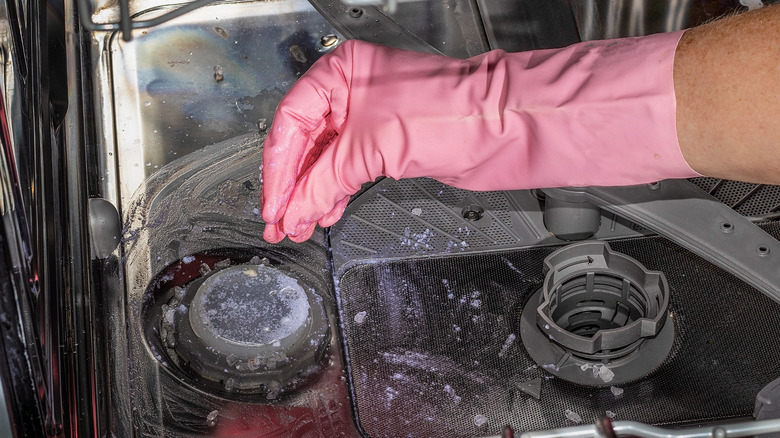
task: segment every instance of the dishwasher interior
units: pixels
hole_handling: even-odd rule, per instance
[[[98,27],[88,32],[80,54],[90,86],[84,97],[93,111],[85,123],[99,147],[92,170],[99,197],[117,209],[121,218],[121,243],[94,265],[107,310],[107,370],[94,370],[111,376],[105,392],[112,414],[110,429],[119,436],[286,436],[305,437],[496,436],[502,433],[546,430],[592,423],[603,418],[673,427],[752,419],[758,392],[780,375],[780,308],[776,294],[780,198],[779,188],[704,178],[618,190],[530,190],[507,192],[467,192],[428,179],[384,180],[371,184],[353,198],[342,221],[301,244],[263,242],[259,192],[263,141],[279,100],[312,63],[349,37],[464,58],[497,48],[513,51],[561,46],[581,40],[641,35],[685,28],[749,6],[735,1],[556,1],[423,0],[371,5],[356,2],[278,0],[208,4],[153,27],[134,29],[131,35]],[[132,21],[151,20],[182,6],[145,0],[128,4]],[[116,19],[124,6],[98,2],[81,14],[97,25]]]

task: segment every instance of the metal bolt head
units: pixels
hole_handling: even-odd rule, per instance
[[[469,221],[476,221],[480,220],[483,216],[484,212],[483,208],[477,205],[468,205],[462,209],[461,215],[465,219]]]
[[[478,212],[474,211],[469,211],[464,214],[464,218],[471,221],[476,221],[480,219],[480,216]]]
[[[349,9],[348,13],[350,17],[354,18],[358,18],[362,16],[363,15],[363,11],[361,8],[357,7],[353,7]]]
[[[336,45],[339,41],[339,37],[333,34],[329,34],[327,35],[322,36],[320,42],[322,46],[326,48],[330,48]]]

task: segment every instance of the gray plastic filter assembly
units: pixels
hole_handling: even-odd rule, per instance
[[[227,395],[242,396],[254,395],[272,399],[315,370],[329,339],[329,329],[321,298],[303,281],[292,272],[270,264],[249,262],[216,269],[186,285],[179,293],[178,304],[164,308],[161,318],[163,341],[179,366],[202,386],[208,386]]]
[[[528,353],[541,367],[556,376],[574,383],[590,386],[609,386],[636,380],[650,373],[663,363],[671,350],[674,339],[674,324],[668,320],[669,288],[665,277],[662,272],[648,270],[635,259],[611,250],[607,242],[587,241],[567,246],[551,254],[544,260],[545,278],[542,289],[533,294],[523,310],[520,320],[521,336]]]

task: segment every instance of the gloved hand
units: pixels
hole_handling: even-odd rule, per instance
[[[340,218],[349,199],[363,184],[383,175],[397,179],[427,176],[459,188],[474,190],[498,190],[597,185],[629,185],[698,175],[685,163],[676,138],[673,69],[674,54],[681,32],[644,37],[582,43],[562,49],[509,53],[497,50],[465,60],[393,49],[358,41],[348,41],[316,62],[281,101],[265,143],[263,161],[263,217],[266,222],[265,240],[276,243],[287,235],[294,241],[304,241],[312,235],[315,225],[330,226]]]

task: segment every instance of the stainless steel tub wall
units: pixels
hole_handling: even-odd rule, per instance
[[[168,433],[186,430],[187,424],[171,424],[172,429],[159,429],[168,418],[164,412],[172,399],[194,426],[188,433],[210,433],[204,422],[214,402],[209,394],[197,393],[201,408],[189,409],[192,401],[165,395],[177,396],[176,381],[143,342],[138,320],[145,291],[156,276],[172,263],[193,251],[216,249],[222,243],[217,239],[207,239],[187,248],[165,248],[154,221],[151,195],[172,203],[177,199],[163,196],[155,185],[162,181],[158,174],[188,156],[209,157],[198,153],[208,146],[257,132],[259,125],[270,126],[277,103],[293,83],[326,50],[320,43],[320,37],[337,32],[304,0],[222,4],[205,7],[156,28],[135,31],[133,42],[123,42],[118,34],[93,33],[90,60],[94,68],[94,124],[101,150],[98,169],[102,195],[119,207],[126,222],[125,247],[106,265],[114,279],[104,294],[112,312],[127,315],[126,325],[119,316],[111,337],[112,390],[118,406],[133,419],[118,415],[117,429],[134,426],[148,433]],[[570,41],[574,24],[581,39],[623,36],[678,29],[739,7],[739,2],[714,0],[701,2],[593,1],[569,1],[572,19],[563,21],[536,16],[538,3],[524,0],[517,8],[509,1],[468,1],[469,8],[454,8],[461,2],[414,2],[399,5],[398,21],[447,54],[466,57],[487,48],[531,49]],[[240,245],[267,249],[260,239],[259,196],[245,192],[236,214],[251,235]],[[321,399],[322,421],[338,419],[337,429],[352,427],[343,416],[347,393],[330,391],[343,396],[343,400]],[[320,233],[308,261],[310,270],[327,270],[323,237]],[[425,22],[432,15],[447,10],[474,11],[477,3],[482,16],[457,16]],[[260,155],[259,144],[256,156],[244,148],[239,155],[255,168],[243,167],[241,177],[254,176]],[[162,14],[167,8],[144,2],[150,9],[140,16]],[[252,405],[235,404],[230,408],[251,418]],[[485,32],[484,38],[464,38],[464,32]],[[527,37],[510,30],[520,22]],[[139,421],[151,411],[152,422]],[[156,390],[159,397],[146,397]],[[341,367],[337,357],[333,368]],[[214,166],[208,172],[220,172]]]
[[[120,186],[124,202],[140,186],[143,180],[162,166],[197,149],[249,132],[256,132],[259,119],[270,123],[276,105],[286,90],[322,54],[323,48],[317,45],[321,37],[334,31],[304,0],[205,7],[174,21],[147,31],[137,31],[133,41],[126,43],[114,37],[106,45],[110,52],[112,87]],[[222,80],[215,79],[215,68],[221,71]]]

